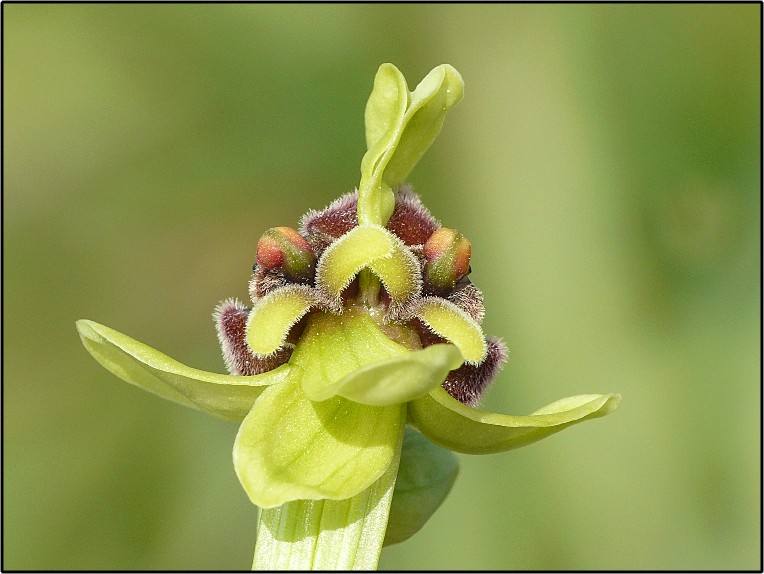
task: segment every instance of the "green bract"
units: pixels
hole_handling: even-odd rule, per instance
[[[250,289],[252,308],[230,299],[222,303],[214,314],[229,376],[189,368],[138,341],[93,321],[76,322],[84,346],[100,363],[122,379],[172,401],[241,423],[233,448],[235,472],[252,502],[263,509],[254,565],[261,568],[374,568],[382,543],[402,542],[420,529],[445,498],[458,472],[458,461],[449,450],[473,454],[495,453],[525,446],[579,422],[606,415],[619,405],[619,395],[581,395],[560,400],[523,417],[489,413],[472,408],[507,357],[502,340],[484,335],[481,324],[484,313],[482,294],[468,279],[470,242],[458,232],[442,228],[410,189],[400,185],[440,131],[446,113],[462,99],[464,85],[458,72],[446,64],[433,69],[411,94],[398,68],[386,63],[379,69],[365,113],[367,146],[358,193],[344,196],[322,211],[306,214],[300,231],[285,227],[272,228],[260,240]]]

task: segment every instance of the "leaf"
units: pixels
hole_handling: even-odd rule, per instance
[[[383,474],[390,464],[398,444],[400,430],[405,418],[405,405],[382,407],[366,406],[337,397],[321,402],[312,402],[303,393],[300,382],[301,368],[294,368],[287,382],[267,388],[242,423],[235,441],[233,455],[236,473],[251,501],[262,508],[272,508],[293,500],[308,499],[325,499],[338,500],[352,497],[368,487]]]
[[[458,347],[464,357],[465,362],[472,364],[479,364],[486,356],[487,348],[481,327],[464,311],[451,302],[444,299],[433,297],[428,297],[422,300],[415,313],[433,332],[453,343]]]
[[[269,372],[253,376],[235,376],[211,373],[188,367],[160,352],[111,328],[89,320],[78,320],[76,325],[85,348],[105,368],[127,382],[174,402],[204,411],[228,420],[241,421],[251,409],[254,402],[267,386],[283,382],[288,374],[290,368],[287,364]]]
[[[311,307],[317,304],[317,297],[309,286],[291,284],[274,290],[255,302],[249,315],[246,330],[246,342],[255,354],[262,356],[267,356],[277,351],[283,345],[290,330],[308,311]]]
[[[454,484],[459,468],[459,462],[452,452],[429,441],[422,434],[407,425],[404,438],[402,455],[393,497],[384,545],[390,545],[404,541],[420,530],[442,503]]]
[[[468,407],[453,398],[443,389],[439,387],[426,396],[409,403],[410,414],[415,425],[425,436],[434,442],[452,450],[468,454],[484,454],[505,451],[531,444],[577,423],[607,415],[620,405],[621,396],[617,394],[599,395],[580,395],[559,400],[527,416],[514,416],[484,412]]]

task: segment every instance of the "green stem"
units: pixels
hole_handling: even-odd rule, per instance
[[[396,452],[389,468],[374,484],[352,498],[341,500],[300,500],[287,503],[279,507],[261,510],[252,570],[372,570],[376,569],[386,530],[392,497],[400,460],[403,431],[402,427]]]

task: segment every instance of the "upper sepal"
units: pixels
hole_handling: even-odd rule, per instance
[[[147,345],[103,325],[89,320],[78,320],[76,325],[85,348],[106,369],[126,381],[171,401],[207,412],[228,420],[241,421],[266,387],[284,381],[290,369],[287,364],[272,371],[254,376],[235,376],[206,372],[186,366]]]
[[[433,391],[426,396],[409,403],[409,412],[414,425],[429,439],[452,450],[468,454],[485,454],[510,450],[531,444],[579,422],[608,415],[620,404],[621,396],[617,394],[597,395],[582,395],[565,398],[544,407],[527,416],[513,416],[479,411],[464,405],[441,388]]]
[[[399,70],[390,64],[384,64],[379,68],[366,112],[366,136],[368,150],[362,160],[359,190],[358,213],[359,223],[385,225],[394,209],[394,198],[392,190],[402,183],[430,146],[441,129],[446,113],[463,98],[463,81],[457,70],[446,64],[435,67],[417,86],[413,93],[409,93],[405,79]]]

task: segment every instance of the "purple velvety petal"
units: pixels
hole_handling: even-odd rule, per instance
[[[457,289],[448,295],[447,299],[456,305],[473,318],[478,324],[482,323],[485,313],[482,292],[476,287],[465,276],[457,285]]]
[[[275,289],[283,286],[287,284],[288,280],[279,269],[266,269],[255,263],[253,270],[253,274],[249,283],[249,293],[253,303]]]
[[[439,223],[430,213],[410,186],[403,185],[395,191],[396,205],[386,227],[408,245],[419,245],[424,244],[434,231],[440,227]]]
[[[300,232],[312,246],[317,257],[336,239],[343,235],[358,224],[357,215],[358,192],[354,191],[341,196],[321,211],[311,210],[302,217],[300,224]]]
[[[476,366],[465,364],[455,370],[450,372],[442,386],[449,394],[461,402],[474,408],[478,405],[480,398],[486,390],[507,359],[508,353],[505,343],[499,338],[488,336],[486,340],[488,350],[487,355],[483,362]]]
[[[235,299],[227,299],[217,306],[213,315],[224,360],[227,368],[232,375],[254,375],[269,371],[287,362],[292,352],[292,345],[287,345],[268,358],[258,358],[250,350],[246,343],[245,336],[247,320],[250,309]]]

